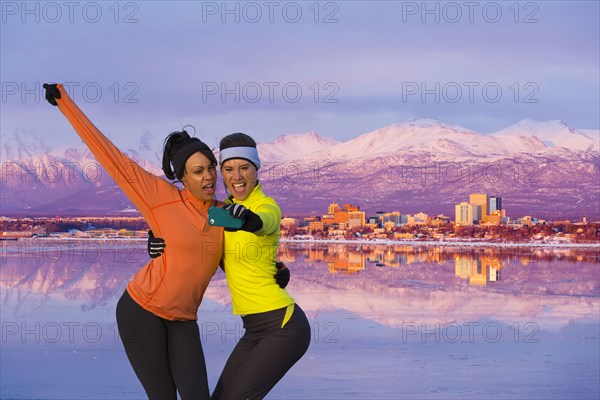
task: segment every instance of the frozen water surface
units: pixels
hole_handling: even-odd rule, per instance
[[[600,309],[600,263],[597,252],[583,250],[495,248],[455,248],[379,245],[287,244],[279,252],[293,273],[288,289],[309,316],[313,334],[311,346],[305,355],[267,397],[275,399],[600,399]],[[144,243],[78,242],[17,242],[3,244],[0,274],[1,323],[0,392],[1,399],[136,399],[146,397],[128,362],[116,331],[114,308],[129,279],[147,259]],[[240,318],[231,314],[229,295],[223,274],[219,271],[213,280],[198,314],[211,388],[215,385],[226,359],[242,332]]]

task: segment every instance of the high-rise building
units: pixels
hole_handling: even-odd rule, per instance
[[[387,222],[385,218],[385,214],[387,214],[383,211],[377,211],[376,214],[376,216],[379,220],[379,225],[382,226],[383,226],[385,222]]]
[[[477,224],[479,223],[485,219],[487,219],[487,216],[484,216],[483,211],[482,205],[478,204],[471,204],[472,209],[473,223],[473,224]]]
[[[455,223],[459,225],[473,225],[473,207],[470,203],[463,202],[455,205]]]
[[[384,223],[387,222],[393,222],[397,225],[399,225],[402,223],[401,218],[401,213],[397,211],[386,213],[384,215]]]
[[[341,211],[336,211],[333,215],[333,219],[334,223],[347,223],[348,221],[348,211],[339,210]]]
[[[328,215],[324,222],[327,224],[338,223],[348,223],[349,217],[349,213],[359,211],[359,207],[349,204],[345,204],[340,208],[337,203],[333,203],[329,205],[328,211]],[[363,220],[363,224],[360,226],[364,225],[364,217]]]
[[[475,215],[473,217],[474,222],[478,222],[486,219],[489,214],[488,207],[489,199],[487,194],[470,194],[470,204],[480,206],[482,210]]]
[[[377,227],[382,226],[381,221],[382,220],[378,217],[380,216],[371,216],[367,218],[367,223],[372,225],[376,225]]]
[[[502,210],[502,200],[500,197],[496,196],[492,196],[488,198],[490,199],[489,200],[488,215],[491,215],[494,211],[498,210]]]
[[[348,226],[350,229],[355,228],[363,227],[365,224],[365,213],[361,211],[351,211],[349,212],[348,213]]]

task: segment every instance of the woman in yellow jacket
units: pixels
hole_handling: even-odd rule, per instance
[[[232,299],[233,314],[241,315],[245,332],[231,354],[210,399],[262,399],[304,354],[308,348],[311,335],[309,323],[304,313],[287,291],[275,283],[272,278],[275,271],[275,260],[280,237],[281,211],[275,200],[265,195],[257,178],[257,172],[261,165],[255,142],[249,135],[237,133],[224,137],[220,143],[220,167],[225,185],[230,194],[225,207],[232,216],[244,221],[240,229],[225,228],[223,264]]]
[[[274,199],[265,195],[257,178],[257,172],[261,165],[255,142],[251,137],[242,133],[235,133],[221,139],[219,157],[222,176],[230,195],[226,202],[231,215],[244,221],[240,230],[225,229],[223,260],[228,285],[231,293],[233,313],[242,316],[245,333],[236,346],[229,358],[212,395],[211,399],[259,399],[264,397],[307,350],[310,342],[310,326],[304,313],[287,291],[275,284],[272,277],[275,272],[275,260],[280,237],[281,211]]]
[[[207,209],[216,203],[214,197],[217,180],[216,159],[208,146],[196,138],[191,138],[185,131],[172,133],[165,142],[162,170],[169,179],[183,182],[183,190],[161,178],[147,172],[118,149],[99,131],[69,97],[62,85],[45,85],[47,101],[59,108],[106,171],[114,171],[114,180],[141,213],[154,233],[169,242],[169,247],[162,256],[150,260],[132,279],[117,305],[117,321],[120,335],[130,362],[150,399],[177,399],[177,391],[182,399],[209,399],[209,391],[205,363],[197,322],[197,312],[205,291],[221,260],[223,247],[223,229],[207,224]]]

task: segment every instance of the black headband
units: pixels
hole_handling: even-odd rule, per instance
[[[214,154],[208,146],[197,138],[190,138],[190,139],[176,147],[172,159],[175,174],[178,179],[181,180],[185,171],[185,164],[188,158],[193,154],[197,152],[201,152],[205,156],[215,165],[217,164]]]

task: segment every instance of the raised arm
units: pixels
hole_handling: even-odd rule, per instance
[[[176,196],[178,189],[173,185],[161,178],[146,171],[122,152],[99,130],[94,125],[72,100],[64,89],[62,84],[45,84],[46,98],[50,103],[57,106],[64,115],[104,169],[109,172],[114,180],[145,218],[151,227],[155,223],[151,210],[155,205]]]

